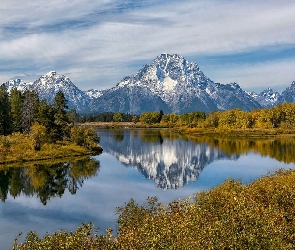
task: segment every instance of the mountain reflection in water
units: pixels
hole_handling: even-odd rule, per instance
[[[157,187],[164,189],[175,189],[180,188],[189,182],[196,181],[204,167],[215,161],[222,160],[237,160],[241,155],[251,153],[258,153],[264,156],[268,156],[284,163],[295,163],[295,147],[294,140],[290,139],[266,139],[262,140],[252,139],[234,139],[206,137],[191,137],[177,134],[164,130],[146,130],[108,130],[98,131],[100,138],[100,143],[103,147],[105,152],[112,154],[121,162],[136,169],[147,179],[153,179]]]
[[[196,180],[204,167],[216,160],[227,159],[234,160],[238,158],[238,155],[229,155],[220,150],[216,147],[207,145],[205,142],[197,143],[191,140],[184,140],[184,138],[164,130],[110,130],[100,134],[100,143],[103,147],[104,151],[116,156],[118,160],[127,166],[131,166],[135,168],[147,179],[153,179],[157,187],[164,189],[175,189],[183,187],[187,183]]]
[[[43,163],[45,162],[32,163],[28,165],[13,167],[9,167],[1,166],[0,173],[0,198],[4,203],[9,193],[14,198],[21,195],[29,196],[37,195],[44,206],[52,197],[62,197],[66,189],[72,194],[76,194],[77,189],[83,185],[84,180],[94,176],[98,173],[100,166],[100,162],[92,158],[87,157],[82,159],[68,162],[51,162]]]

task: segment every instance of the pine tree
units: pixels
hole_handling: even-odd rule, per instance
[[[77,112],[76,113],[76,109],[72,109],[68,112],[67,113],[68,119],[71,124],[74,125],[79,121],[79,116]]]
[[[69,121],[66,110],[67,108],[68,110],[67,101],[63,93],[63,92],[60,91],[56,94],[53,105],[54,113],[55,134],[55,139],[57,140],[61,140],[66,137],[69,137],[69,126],[68,128]]]
[[[0,135],[7,135],[11,133],[12,131],[11,120],[11,116],[10,109],[11,111],[10,105],[8,92],[6,87],[3,83],[0,87]]]
[[[32,125],[34,123],[37,111],[37,107],[39,100],[39,98],[37,93],[33,91],[26,90],[23,95],[24,100],[23,101],[23,105],[21,109],[21,130],[25,133],[29,133]]]
[[[33,119],[41,125],[45,127],[46,131],[47,139],[50,141],[54,141],[54,133],[55,129],[54,118],[54,110],[52,105],[47,104],[46,100],[41,100],[43,101],[39,101],[36,110],[35,119]]]
[[[15,88],[14,87],[11,91],[10,96],[11,114],[12,121],[13,127],[13,131],[16,132],[21,132],[21,118],[22,100],[22,95],[20,91]]]

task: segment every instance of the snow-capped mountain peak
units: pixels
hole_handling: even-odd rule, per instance
[[[63,75],[58,75],[56,71],[51,71],[46,74],[42,76],[36,81],[33,83],[32,88],[34,90],[39,94],[39,99],[46,99],[49,103],[53,103],[56,93],[60,91],[64,93],[65,97],[68,101],[68,105],[70,109],[75,108],[78,112],[84,111],[88,109],[89,101],[89,97],[82,91],[75,86],[69,78]]]
[[[51,71],[49,72],[42,76],[45,77],[52,77],[56,76],[56,71]]]
[[[20,91],[26,91],[24,90],[28,89],[28,85],[31,85],[27,83],[26,83],[20,79],[18,77],[17,79],[13,79],[9,80],[6,84],[6,86],[8,90],[8,92],[11,92],[12,89],[15,88]]]
[[[254,93],[256,92],[251,92],[250,95],[263,107],[272,107],[276,105],[280,102],[281,95],[276,91],[272,89],[270,87],[268,88],[260,93],[261,94]]]
[[[57,75],[56,71],[51,71],[41,76],[37,81],[33,82],[26,83],[20,79],[14,79],[9,81],[5,83],[7,88],[9,92],[14,88],[16,88],[22,92],[23,92],[27,89],[32,91],[36,91],[38,94],[40,99],[46,99],[48,103],[53,103],[55,97],[57,92],[60,91],[64,92],[65,97],[68,101],[68,105],[70,109],[75,108],[79,112],[86,112],[89,108],[89,104],[90,98],[84,92],[79,89],[73,84],[69,78],[63,75]]]
[[[95,104],[101,106],[100,110],[105,111],[114,111],[118,109],[122,112],[134,113],[132,112],[141,113],[144,111],[162,110],[165,112],[172,112],[177,113],[192,112],[198,110],[208,112],[216,110],[223,110],[231,108],[240,108],[246,110],[250,110],[261,106],[242,90],[237,83],[225,85],[215,83],[206,76],[199,68],[197,63],[188,61],[181,56],[176,54],[161,54],[154,59],[151,64],[144,65],[136,74],[126,77],[113,88],[106,92],[100,101]],[[118,105],[112,105],[115,101]]]
[[[197,63],[188,61],[180,55],[164,53],[158,56],[149,64],[144,65],[138,72],[130,76],[125,77],[115,87],[105,90],[98,90],[92,89],[88,91],[82,91],[75,86],[69,78],[63,75],[58,75],[56,71],[51,71],[45,74],[33,83],[26,83],[19,79],[11,80],[5,83],[10,92],[13,87],[23,91],[27,89],[36,91],[39,95],[40,99],[47,99],[48,103],[52,103],[57,92],[62,91],[67,99],[70,108],[75,108],[79,113],[100,112],[121,112],[133,114],[140,114],[147,111],[158,111],[162,110],[165,113],[184,113],[198,111],[210,112],[218,110],[224,110],[238,108],[247,111],[249,111],[255,108],[270,107],[285,102],[295,102],[295,81],[284,91],[280,94],[270,88],[258,94],[254,92],[246,92],[235,82],[228,84],[215,83],[202,72]]]

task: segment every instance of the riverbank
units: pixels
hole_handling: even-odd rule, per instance
[[[167,126],[166,125],[156,124],[148,124],[137,122],[139,123],[129,122],[88,122],[84,123],[78,124],[83,127],[98,128],[110,129],[115,128],[125,129],[134,128],[167,128]]]
[[[14,163],[33,162],[50,160],[54,159],[54,160],[58,159],[78,157],[82,156],[97,155],[103,151],[102,147],[98,146],[96,150],[87,150],[83,147],[72,144],[65,145],[53,144],[45,144],[42,150],[38,151],[29,150],[21,151],[16,152],[16,151],[6,149],[5,152],[1,151],[0,161],[0,165],[5,165]]]
[[[174,132],[183,134],[187,134],[195,136],[214,136],[223,137],[244,138],[254,138],[275,137],[295,137],[295,130],[272,129],[213,129],[197,128],[177,127],[170,129]]]
[[[20,161],[16,161],[8,163],[0,163],[0,170],[5,170],[12,167],[13,168],[33,167],[37,165],[48,166],[55,165],[53,164],[58,164],[66,162],[75,162],[81,160],[89,159],[92,155],[90,154],[88,155],[72,156],[56,158],[51,158],[39,160]]]
[[[34,139],[29,135],[22,134],[18,133],[13,135],[5,136],[0,137],[0,164],[8,164],[22,162],[36,161],[56,159],[64,158],[69,157],[74,157],[92,155],[98,154],[103,151],[102,147],[96,144],[88,148],[88,149],[84,147],[68,141],[59,141],[55,143],[45,143],[36,151],[35,145],[36,143]]]
[[[224,129],[202,128],[190,128],[187,126],[170,126],[172,125],[158,123],[154,124],[148,124],[137,122],[139,123],[127,122],[88,122],[80,124],[80,126],[84,127],[108,129],[124,129],[147,128],[145,129],[152,128],[156,128],[161,129],[163,128],[168,129],[176,133],[185,134],[193,136],[207,136],[230,137],[248,137],[253,138],[258,137],[256,138],[271,137],[295,137],[295,130],[287,129]]]

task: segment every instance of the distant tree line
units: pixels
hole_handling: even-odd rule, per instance
[[[294,129],[295,123],[295,103],[284,103],[268,109],[255,109],[249,112],[238,109],[235,109],[223,111],[216,111],[208,114],[199,111],[187,113],[179,115],[173,113],[169,114],[163,114],[160,112],[146,112],[142,114],[139,119],[142,122],[148,124],[153,124],[158,123],[164,126],[174,127],[177,126],[186,126],[192,128],[202,128],[225,129],[273,129],[277,128],[284,129]]]
[[[139,121],[139,116],[137,115],[127,113],[119,112],[102,112],[104,113],[90,114],[86,115],[82,115],[78,116],[77,121],[81,123],[90,122],[135,122]]]
[[[146,124],[157,124],[169,127],[185,126],[191,128],[201,128],[224,129],[271,129],[275,128],[286,129],[293,129],[295,124],[295,103],[284,103],[268,109],[255,109],[251,111],[243,111],[239,109],[234,109],[223,111],[215,111],[207,114],[204,112],[198,111],[181,114],[170,113],[165,115],[161,109],[159,112],[153,111],[145,112],[140,115],[132,115],[119,112],[109,112],[85,116],[81,116],[78,118],[79,122],[139,122]]]
[[[173,126],[177,124],[179,124],[191,126],[195,126],[197,125],[199,121],[204,120],[206,119],[206,115],[204,112],[198,111],[189,113],[185,113],[180,115],[174,114],[175,113],[165,115],[161,109],[160,112],[145,112],[140,115],[139,121],[146,124],[153,124],[160,123],[163,125],[169,125]]]

